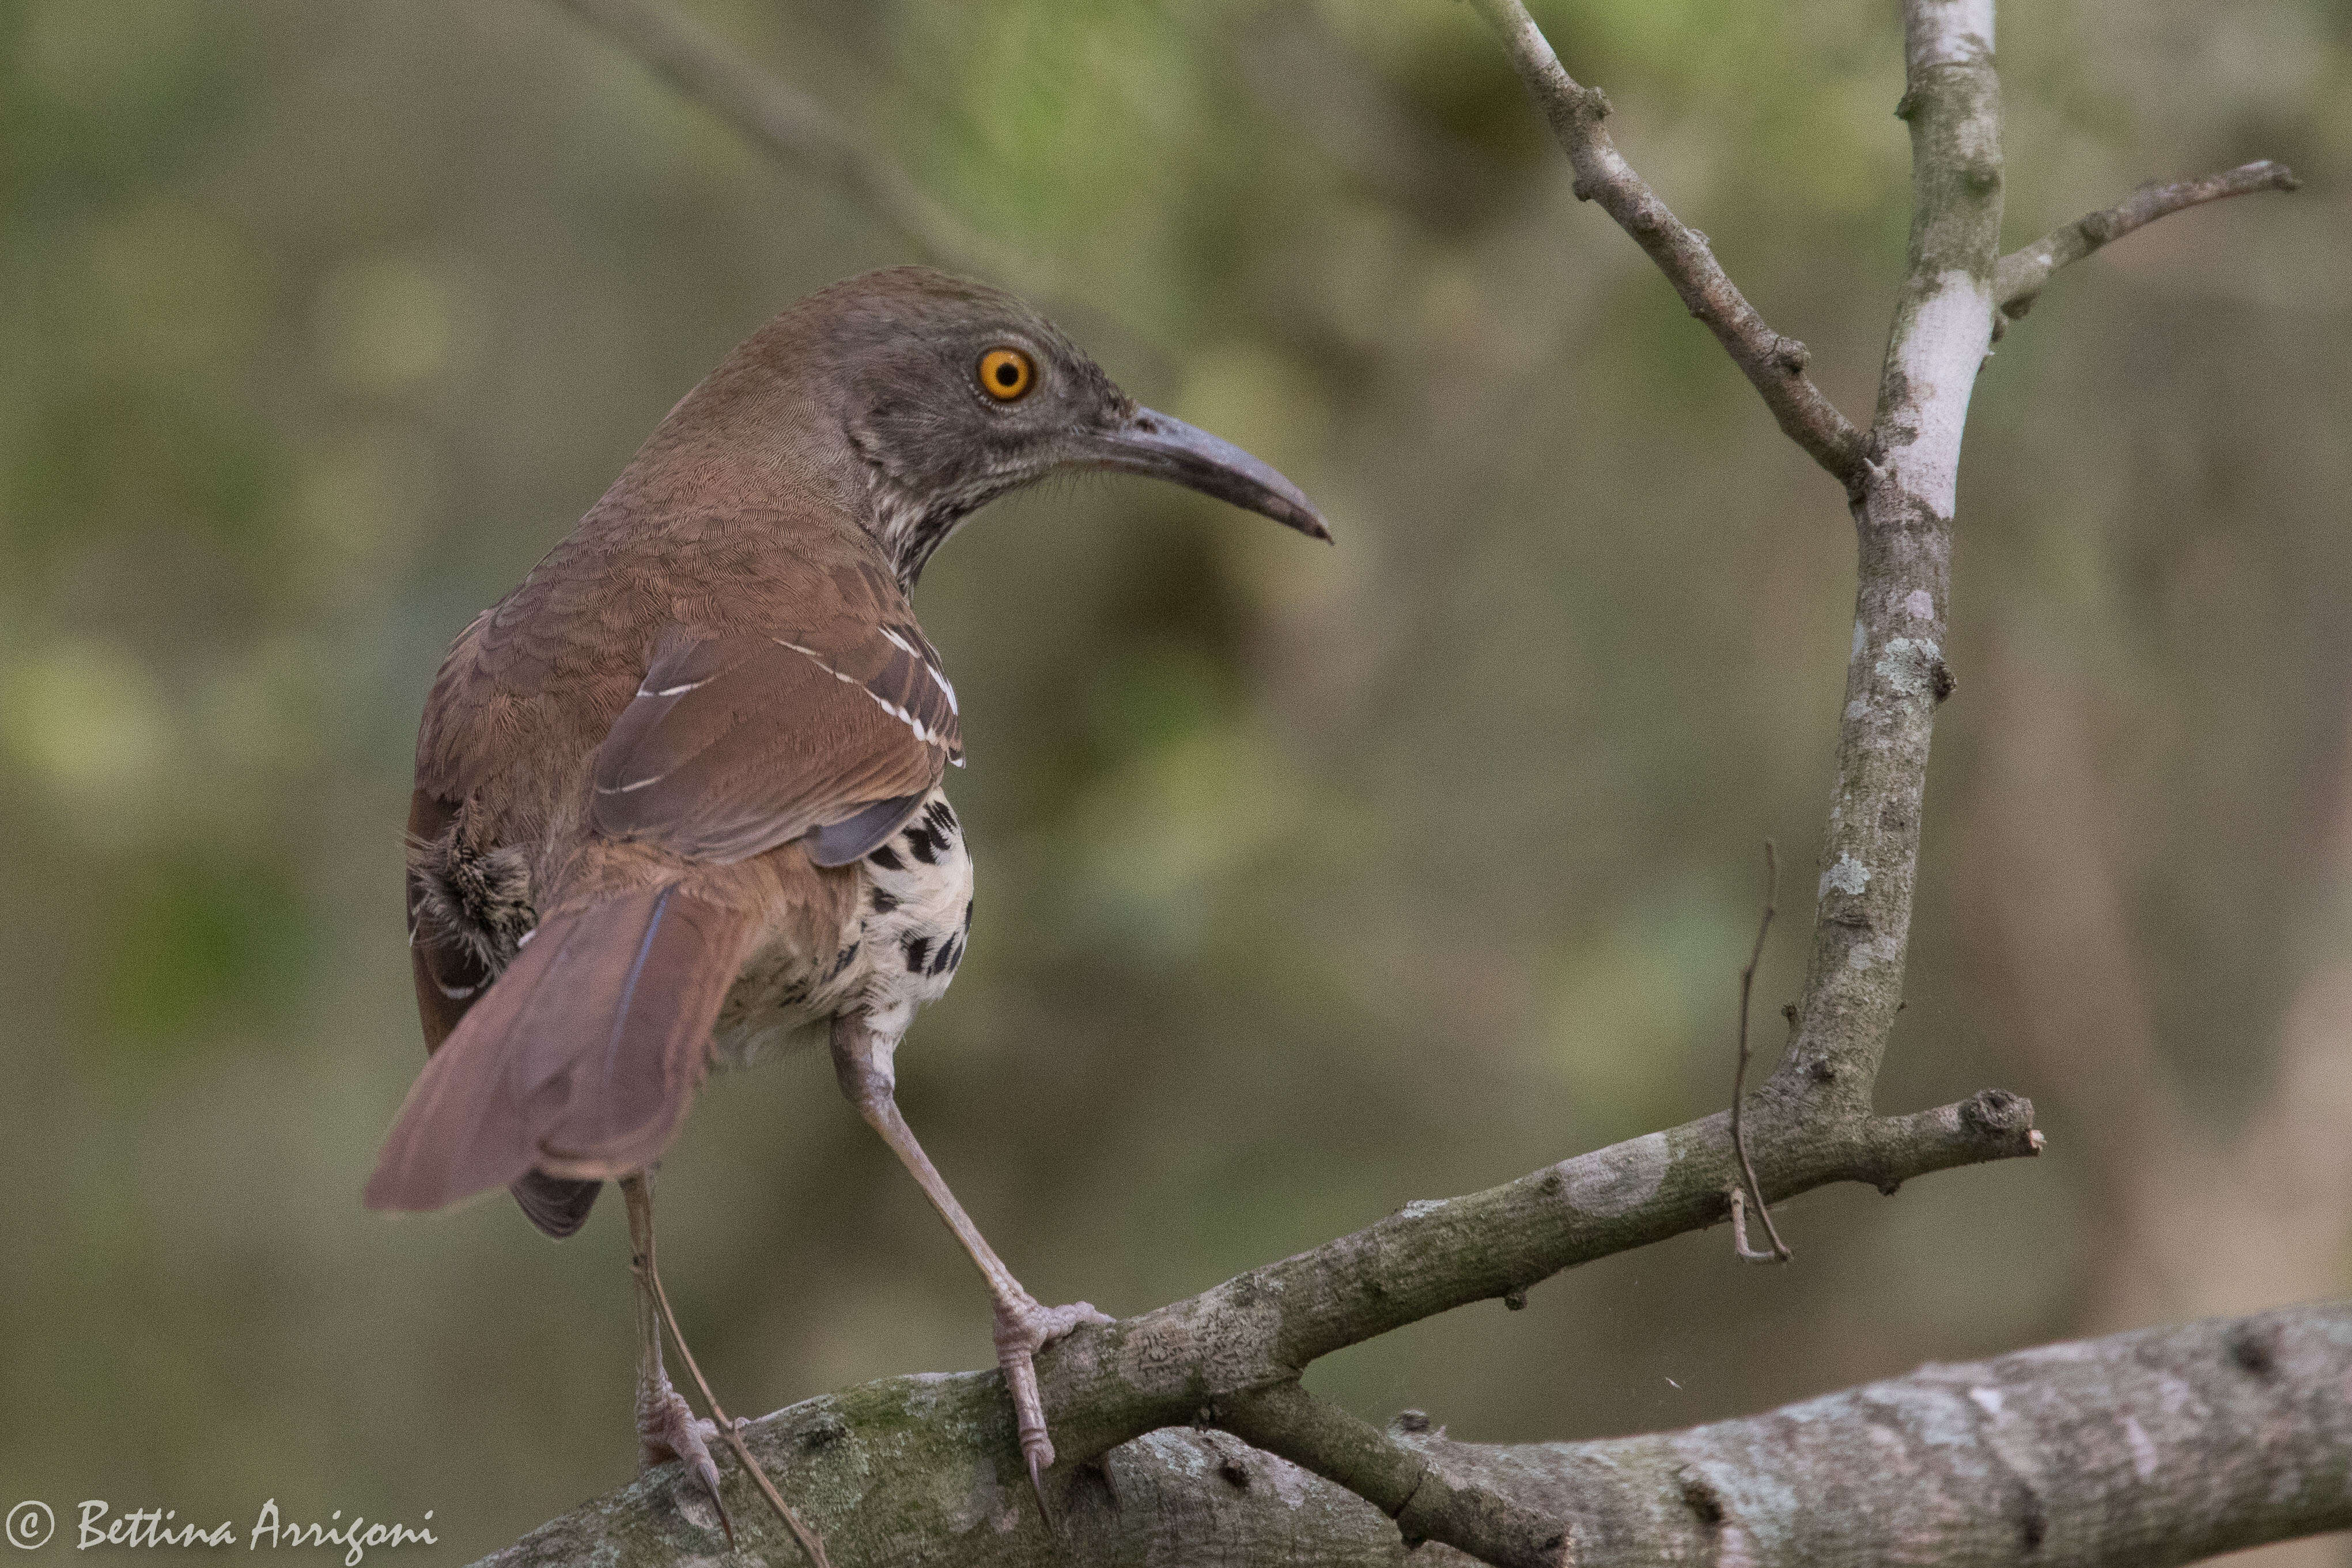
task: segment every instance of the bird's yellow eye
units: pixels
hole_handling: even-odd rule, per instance
[[[1006,402],[1016,401],[1030,392],[1035,378],[1034,362],[1026,353],[1017,349],[1001,347],[986,351],[980,360],[978,372],[981,386],[989,396],[997,401]]]

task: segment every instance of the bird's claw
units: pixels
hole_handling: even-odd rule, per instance
[[[1048,1308],[1025,1296],[996,1303],[994,1342],[1014,1406],[1021,1450],[1042,1511],[1047,1509],[1043,1476],[1055,1461],[1055,1448],[1047,1433],[1034,1362],[1036,1352],[1083,1325],[1107,1323],[1115,1321],[1085,1301]]]
[[[715,1507],[731,1551],[736,1542],[731,1521],[720,1492],[719,1474],[709,1444],[719,1436],[719,1427],[709,1419],[698,1417],[664,1377],[657,1388],[641,1392],[637,1419],[640,1440],[640,1471],[674,1459],[681,1461],[698,1481]]]

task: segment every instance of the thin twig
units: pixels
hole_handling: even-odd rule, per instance
[[[683,96],[724,117],[789,164],[813,167],[856,197],[932,259],[956,269],[1018,283],[1033,292],[1051,291],[1045,267],[975,232],[921,189],[897,165],[872,152],[868,140],[844,124],[817,100],[748,62],[689,18],[636,0],[556,0],[597,27],[624,50],[672,84]]]
[[[1580,199],[1597,200],[1664,273],[1692,314],[1709,328],[1764,400],[1781,429],[1853,494],[1865,476],[1864,435],[1803,373],[1809,356],[1804,344],[1775,332],[1723,271],[1704,235],[1685,225],[1628,164],[1601,123],[1611,109],[1604,94],[1572,78],[1520,0],[1473,0],[1496,32],[1523,82],[1542,110],[1575,171],[1574,193]]]
[[[2012,319],[2024,317],[2055,270],[2088,256],[2109,243],[2166,215],[2218,200],[2268,191],[2293,192],[2301,184],[2290,168],[2273,160],[2262,160],[2199,179],[2143,185],[2123,203],[2084,215],[2000,260],[1995,272],[1993,297],[2003,316]]]
[[[795,1538],[815,1568],[831,1568],[821,1538],[791,1509],[750,1452],[735,1422],[724,1412],[685,1341],[649,1252],[643,1269],[673,1343],[704,1399],[713,1421],[765,1498]]]
[[[1743,1181],[1746,1201],[1752,1203],[1770,1241],[1770,1250],[1753,1250],[1748,1244],[1742,1189],[1735,1186],[1731,1194],[1731,1214],[1736,1253],[1742,1260],[1753,1262],[1787,1262],[1792,1255],[1779,1235],[1759,1185],[1746,1144],[1742,1114],[1745,1078],[1750,1061],[1749,1020],[1753,983],[1769,932],[1777,912],[1777,851],[1772,840],[1767,839],[1763,847],[1768,877],[1765,903],[1749,959],[1740,974],[1737,1063],[1730,1111],[1730,1134]]]

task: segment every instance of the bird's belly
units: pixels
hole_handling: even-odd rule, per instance
[[[750,955],[723,1004],[713,1033],[713,1060],[720,1066],[742,1065],[822,1040],[832,1017],[863,1009],[893,1032],[902,1030],[917,1010],[944,994],[964,953],[971,914],[973,872],[959,822],[941,790],[933,789],[905,827],[857,864],[860,881],[851,916],[831,944],[814,951],[781,935]]]

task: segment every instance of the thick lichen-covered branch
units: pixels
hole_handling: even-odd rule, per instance
[[[2271,191],[2294,192],[2301,183],[2285,164],[2263,159],[2203,178],[2143,185],[2123,203],[2088,214],[2053,231],[2026,247],[2000,258],[1994,276],[1994,298],[2005,318],[2023,317],[2057,269],[2084,258],[2108,244],[2159,218],[2198,205],[2234,196]]]
[[[1809,356],[1803,343],[1776,333],[1727,277],[1704,235],[1685,225],[1628,164],[1601,124],[1610,109],[1604,94],[1574,80],[1519,0],[1473,0],[1498,34],[1517,74],[1540,108],[1574,169],[1576,195],[1598,202],[1656,264],[1695,317],[1706,324],[1763,398],[1781,430],[1852,491],[1864,472],[1862,434],[1804,373]]]
[[[1759,1415],[1674,1432],[1585,1443],[1501,1447],[1453,1443],[1416,1416],[1392,1425],[1384,1442],[1447,1477],[1559,1522],[1579,1568],[1740,1563],[1750,1568],[1858,1568],[1899,1561],[2003,1568],[2159,1568],[2239,1548],[2352,1525],[2352,1303],[2331,1303],[2114,1336],[1916,1372]],[[993,1373],[895,1379],[806,1402],[761,1422],[752,1447],[824,1530],[837,1562],[908,1568],[1024,1568],[1057,1563],[1175,1562],[1207,1568],[1279,1562],[1318,1568],[1391,1568],[1465,1561],[1439,1544],[1411,1552],[1384,1511],[1282,1459],[1210,1429],[1173,1427],[1121,1446],[1068,1478],[1050,1531],[1006,1464],[1011,1427]],[[484,1568],[654,1568],[719,1556],[717,1517],[674,1465],[550,1523],[485,1563]],[[784,1562],[793,1548],[730,1467],[727,1484],[742,1497],[747,1555]]]
[[[1739,1170],[1723,1113],[1575,1157],[1476,1194],[1412,1203],[1362,1230],[1236,1277],[1200,1295],[1110,1325],[1082,1328],[1039,1356],[1040,1382],[1061,1456],[1048,1484],[1073,1500],[1101,1483],[1103,1454],[1160,1428],[1227,1420],[1242,1434],[1276,1432],[1281,1395],[1316,1358],[1460,1305],[1510,1296],[1566,1268],[1724,1221]],[[1002,1379],[991,1375],[896,1381],[789,1410],[761,1423],[760,1458],[788,1469],[855,1432],[862,1433],[854,1497],[796,1480],[784,1489],[826,1540],[835,1563],[939,1561],[940,1487],[978,1488],[998,1500],[988,1516],[1012,1531],[1034,1516]],[[1908,1178],[1967,1164],[2035,1155],[2041,1145],[2029,1103],[1998,1091],[1902,1118],[1843,1119],[1829,1112],[1759,1100],[1748,1131],[1764,1196],[1774,1202],[1835,1181],[1860,1181],[1890,1192]],[[1398,1522],[1433,1540],[1477,1549],[1514,1540],[1533,1549],[1560,1527],[1495,1508],[1468,1484],[1425,1491]],[[951,1477],[930,1476],[931,1425],[950,1416],[978,1435]],[[1333,1429],[1291,1423],[1300,1456],[1330,1451]],[[691,1524],[709,1503],[688,1489],[667,1501]],[[905,1502],[904,1533],[877,1523],[890,1496]],[[844,1520],[874,1552],[852,1551],[835,1534]],[[748,1536],[757,1499],[748,1490],[735,1518]],[[1380,1489],[1380,1477],[1333,1464],[1339,1473]],[[621,1510],[629,1493],[593,1507]],[[1495,1562],[1530,1560],[1499,1549]]]

